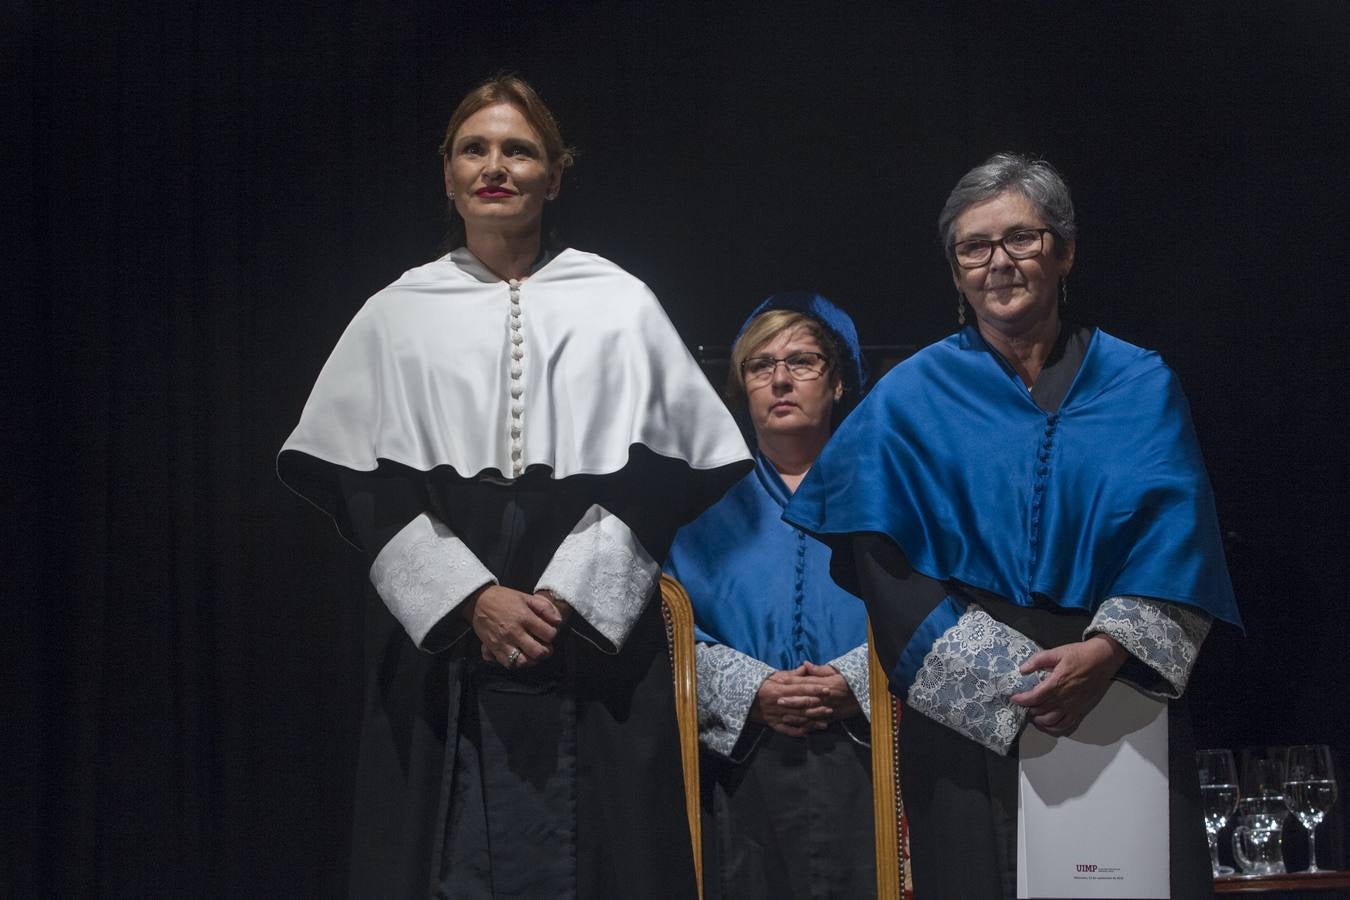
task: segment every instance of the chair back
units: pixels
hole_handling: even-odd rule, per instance
[[[871,746],[877,890],[877,900],[913,900],[913,886],[909,871],[907,830],[900,787],[900,762],[898,731],[900,716],[900,704],[890,692],[886,673],[875,652],[875,644],[869,622],[869,687],[871,718]]]
[[[698,722],[697,715],[697,685],[693,611],[688,595],[679,581],[663,573],[660,582],[660,593],[674,679],[676,713],[680,740],[686,807],[700,899],[703,893]]]

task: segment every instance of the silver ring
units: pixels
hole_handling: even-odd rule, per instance
[[[506,662],[506,666],[509,668],[513,667],[521,655],[522,651],[518,648],[513,648],[508,655]]]

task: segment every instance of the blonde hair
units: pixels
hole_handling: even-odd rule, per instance
[[[798,311],[785,309],[773,309],[756,316],[744,329],[732,348],[725,394],[727,399],[734,407],[742,405],[748,401],[742,369],[743,362],[756,350],[785,332],[803,328],[813,337],[827,358],[831,379],[839,377],[835,366],[840,357],[839,349],[830,333],[814,318]]]

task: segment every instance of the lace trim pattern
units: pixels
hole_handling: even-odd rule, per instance
[[[653,593],[660,570],[629,528],[617,517],[598,504],[593,504],[557,549],[534,590],[548,590],[565,601],[611,645],[600,650],[617,654]]]
[[[775,670],[770,666],[726,645],[696,643],[697,703],[700,741],[707,749],[729,759],[748,720],[750,708],[761,685]]]
[[[869,645],[864,643],[827,663],[838,670],[848,684],[850,689],[860,705],[863,715],[870,721]]]
[[[1150,686],[1138,685],[1145,692],[1162,699],[1176,699],[1183,693],[1203,642],[1212,623],[1212,618],[1204,612],[1178,604],[1139,596],[1118,596],[1109,598],[1101,604],[1084,636],[1102,632],[1115,639],[1136,658],[1160,675],[1167,685],[1162,690],[1153,690]]]
[[[430,515],[423,513],[412,520],[381,549],[370,569],[370,578],[381,598],[419,648],[430,629],[479,587],[496,581],[492,574],[453,531]]]
[[[992,618],[973,603],[953,626],[943,633],[929,650],[907,694],[907,703],[918,711],[1001,755],[1007,755],[1017,738],[1028,712],[1009,701],[1008,697],[1037,685],[1042,673],[1020,674],[1017,667],[1041,648],[1027,637]]]

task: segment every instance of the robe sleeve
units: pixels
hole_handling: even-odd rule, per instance
[[[968,605],[955,624],[943,631],[927,653],[904,699],[911,708],[1004,756],[1010,752],[1026,720],[1028,711],[1009,700],[1012,695],[1032,688],[1040,681],[1040,673],[1020,674],[1018,666],[1041,649],[1033,640],[995,619],[975,604]]]
[[[867,643],[863,643],[827,663],[840,672],[860,706],[863,714],[870,722],[870,708],[869,647]]]
[[[1025,722],[1027,711],[1008,700],[1012,695],[1036,686],[1043,674],[1022,675],[1017,667],[1041,648],[1031,639],[993,618],[979,606],[954,600],[941,583],[915,571],[892,540],[878,535],[860,535],[852,540],[857,578],[872,621],[879,657],[888,674],[890,692],[903,698],[912,709],[1002,755],[1008,754]]]
[[[697,688],[697,706],[700,741],[709,750],[735,762],[743,761],[744,755],[735,753],[747,723],[750,709],[761,685],[775,670],[770,666],[727,645],[698,642],[696,646]]]
[[[588,639],[605,653],[618,653],[654,591],[661,570],[633,532],[620,518],[598,504],[592,504],[559,546],[535,587],[536,591],[547,590],[570,605],[583,622],[574,624],[578,635]]]
[[[418,647],[429,652],[444,650],[469,631],[469,623],[456,613],[463,601],[483,585],[496,583],[496,579],[451,529],[427,512],[421,483],[414,477],[400,473],[346,471],[340,477],[347,521],[370,563],[370,578],[379,596]]]
[[[1101,603],[1084,634],[1084,638],[1100,633],[1115,638],[1132,656],[1116,676],[1158,699],[1177,699],[1184,692],[1202,644],[1212,623],[1212,617],[1197,608],[1145,597],[1114,596]]]

